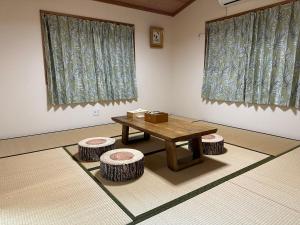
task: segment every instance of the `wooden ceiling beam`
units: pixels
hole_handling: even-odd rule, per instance
[[[124,7],[136,9],[149,12],[165,15],[169,16],[173,16],[173,14],[172,13],[161,10],[145,7],[123,2],[115,0],[93,0],[95,1],[102,2],[110,4],[122,6]]]
[[[191,0],[187,2],[182,6],[180,8],[173,12],[170,12],[158,9],[151,8],[143,6],[141,6],[124,2],[116,0],[93,0],[96,1],[110,4],[122,6],[124,7],[136,9],[149,12],[160,14],[168,16],[172,16],[173,17],[175,16],[184,9],[194,2],[196,0]]]
[[[197,0],[191,0],[187,2],[172,14],[173,18],[175,16],[186,8],[194,2]]]

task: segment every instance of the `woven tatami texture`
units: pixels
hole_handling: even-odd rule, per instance
[[[139,224],[148,225],[158,224],[171,225],[194,225],[205,224],[209,225],[222,224],[232,224],[241,225],[245,224],[250,225],[256,224],[275,225],[294,225],[300,223],[300,215],[296,212],[265,198],[229,182],[227,182],[202,194],[157,215]]]
[[[300,147],[286,154],[222,184],[175,207],[161,213],[141,223],[142,224],[164,224],[168,225],[185,224],[258,224],[268,224],[289,225],[300,224],[300,182],[299,178],[300,164]]]
[[[0,180],[0,225],[25,224],[36,225],[49,224],[53,225],[60,224],[78,224],[82,225],[107,224],[125,224],[132,221],[115,203],[70,157],[63,149],[56,149],[47,151],[19,156],[0,160],[0,169],[1,173]]]
[[[242,175],[230,181],[248,190],[256,193],[266,198],[271,199],[275,202],[293,210],[299,213],[300,217],[300,180],[299,176],[300,170],[300,147],[272,161]]]

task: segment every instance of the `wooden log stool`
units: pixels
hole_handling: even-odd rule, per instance
[[[202,139],[203,153],[207,155],[216,155],[225,153],[224,142],[224,138],[221,136],[217,134],[211,134],[209,135],[203,136]]]
[[[104,153],[100,158],[100,172],[101,176],[111,181],[118,182],[122,182],[132,180],[137,178],[143,175],[144,171],[144,156],[142,152],[132,149],[116,149]]]
[[[101,160],[100,159],[100,157],[103,153],[108,151],[114,149],[115,140],[114,138],[100,137],[95,137],[91,138],[85,139],[78,143],[79,157],[80,160],[83,161],[93,162]]]

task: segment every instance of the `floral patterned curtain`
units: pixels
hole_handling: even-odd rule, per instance
[[[202,95],[203,99],[236,102],[241,102],[292,107],[300,108],[300,9],[300,1],[294,2],[255,12],[248,13],[238,17],[234,17],[226,20],[209,23],[208,27],[204,81],[202,89]]]
[[[95,21],[66,16],[60,16],[46,13],[42,13],[41,17],[42,21],[43,37],[45,53],[45,57],[48,97],[48,103],[52,105],[73,104],[106,101],[129,100],[137,98],[135,67],[134,38],[134,27],[132,26],[112,23],[108,22]]]

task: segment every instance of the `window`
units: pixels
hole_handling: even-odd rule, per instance
[[[41,17],[44,51],[45,65],[48,99],[48,104],[53,105],[72,104],[109,101],[130,100],[137,98],[136,77],[135,72],[134,29],[133,25],[67,15],[41,11]]]
[[[257,10],[222,20],[218,20],[207,23],[207,42],[206,49],[204,81],[202,89],[202,97],[205,99],[223,101],[273,105],[300,108],[300,13],[300,1],[296,1],[275,6],[270,8]]]

